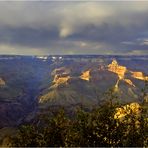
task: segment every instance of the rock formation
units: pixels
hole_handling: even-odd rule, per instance
[[[134,87],[135,87],[135,86],[131,80],[129,79],[124,79],[125,82],[130,85]]]
[[[145,75],[141,72],[133,72],[132,70],[131,74],[132,72],[132,77],[140,80],[144,80],[148,81],[148,76],[143,76]]]
[[[114,59],[111,64],[108,65],[108,70],[117,74],[119,78],[120,79],[124,79],[125,72],[127,71],[127,68],[123,66],[118,65],[117,61]]]
[[[88,71],[84,71],[80,77],[82,79],[88,81],[90,80],[90,70],[86,70]]]
[[[6,85],[5,81],[1,78],[0,79],[0,87],[2,87]]]
[[[117,74],[119,78],[116,83],[115,86],[115,91],[119,90],[118,89],[118,85],[120,80],[122,80],[126,82],[128,84],[134,87],[135,87],[135,86],[131,80],[130,79],[126,79],[125,77],[125,73],[128,71],[126,67],[124,66],[120,66],[116,60],[114,59],[111,64],[108,65],[108,71],[110,71]]]
[[[53,81],[54,85],[52,86],[57,87],[63,84],[67,84],[68,81],[71,77],[67,75],[61,75],[63,76],[57,75],[56,74]]]

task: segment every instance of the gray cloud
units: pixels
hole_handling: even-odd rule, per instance
[[[148,46],[147,42],[148,34],[148,22],[147,18],[148,14],[148,2],[0,2],[0,53],[3,54],[7,53],[26,54],[131,54],[148,54]]]

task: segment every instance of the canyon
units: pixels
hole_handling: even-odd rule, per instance
[[[82,105],[86,107],[86,108],[90,108],[102,102],[105,98],[104,94],[111,88],[114,88],[114,92],[120,99],[120,101],[125,103],[132,102],[139,102],[141,99],[141,89],[144,88],[145,82],[147,79],[147,75],[148,71],[146,58],[142,57],[104,56],[98,56],[94,55],[86,56],[81,56],[42,56],[38,57],[34,56],[0,56],[0,125],[1,128],[6,127],[17,126],[24,122],[29,121],[37,114],[35,113],[41,113],[39,109],[45,109],[54,107],[63,106],[69,108],[74,108],[75,106]],[[145,65],[145,69],[141,64]]]

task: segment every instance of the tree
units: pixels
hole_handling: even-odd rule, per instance
[[[75,117],[69,118],[65,113],[64,109],[60,109],[53,117],[49,117],[47,113],[46,118],[41,118],[40,120],[42,124],[34,124],[24,125],[20,127],[18,135],[14,138],[12,138],[13,142],[12,146],[47,146],[47,147],[51,146],[60,147],[60,146],[65,147],[75,147],[79,146],[86,147],[121,147],[119,146],[125,147],[132,146],[136,147],[140,147],[147,146],[147,134],[148,128],[147,123],[147,119],[144,114],[145,112],[141,111],[141,112],[138,116],[131,111],[129,114],[127,114],[123,120],[119,120],[114,118],[116,111],[116,106],[122,106],[122,104],[119,105],[115,103],[108,101],[110,102],[105,102],[96,108],[91,111],[85,111],[80,107],[76,112]]]

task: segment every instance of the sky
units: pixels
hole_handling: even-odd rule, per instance
[[[34,55],[47,55],[92,54],[99,54],[116,55],[148,55],[148,1],[143,2],[121,1],[88,1],[40,1],[12,1],[2,2],[1,0],[0,5],[0,54]]]

